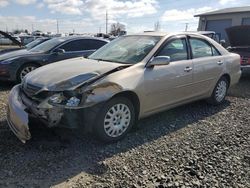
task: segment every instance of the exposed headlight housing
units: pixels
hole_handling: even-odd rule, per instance
[[[49,99],[49,103],[56,104],[61,104],[64,100],[65,99],[63,95],[60,93],[59,94],[55,94],[50,97]]]
[[[52,105],[62,105],[66,107],[78,107],[81,101],[80,97],[72,96],[67,97],[62,93],[59,93],[55,94],[50,97],[49,98],[48,103]]]

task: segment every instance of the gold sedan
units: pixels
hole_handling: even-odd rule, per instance
[[[76,58],[63,61],[44,66],[33,71],[26,76],[21,84],[14,87],[9,95],[8,116],[9,126],[23,143],[30,139],[29,125],[32,118],[39,119],[48,127],[57,127],[80,128],[93,133],[101,140],[107,142],[116,141],[124,137],[129,130],[135,125],[138,119],[181,105],[194,101],[204,99],[213,104],[217,105],[222,103],[226,96],[228,88],[238,82],[241,75],[240,64],[240,55],[230,53],[219,44],[210,38],[194,33],[157,33],[150,32],[141,34],[124,36],[112,41],[98,50],[87,58]]]

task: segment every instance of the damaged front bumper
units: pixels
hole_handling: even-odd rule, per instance
[[[31,134],[30,133],[28,124],[29,120],[29,116],[27,112],[25,111],[26,107],[22,102],[20,96],[20,92],[19,85],[16,85],[11,91],[9,95],[7,110],[7,121],[10,128],[15,135],[24,143],[31,138]]]
[[[20,85],[16,85],[11,91],[9,95],[7,111],[7,121],[10,128],[17,137],[24,143],[31,138],[31,134],[29,130],[29,124],[31,119],[36,119],[42,122],[45,126],[50,127],[64,127],[73,129],[76,128],[84,128],[84,132],[90,132],[92,128],[92,124],[95,118],[96,112],[96,108],[99,108],[99,105],[93,106],[89,108],[85,107],[80,108],[76,109],[68,109],[60,107],[50,106],[47,108],[39,108],[39,103],[28,98],[23,92]]]

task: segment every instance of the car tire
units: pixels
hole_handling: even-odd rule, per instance
[[[221,77],[219,81],[217,83],[210,98],[206,101],[209,103],[214,105],[218,105],[222,104],[225,100],[225,96],[226,97],[229,86],[229,82],[227,78],[223,76],[224,77]]]
[[[98,140],[99,140],[106,143],[109,142],[114,142],[119,140],[123,138],[131,129],[135,123],[135,109],[133,105],[130,100],[124,97],[117,97],[110,100],[106,103],[98,114],[97,118],[97,122],[96,122],[93,130]]]
[[[29,64],[25,64],[21,66],[17,72],[16,79],[19,84],[26,75],[27,74],[32,71],[39,67],[37,64],[31,63],[27,63]]]

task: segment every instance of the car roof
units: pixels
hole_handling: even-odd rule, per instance
[[[168,36],[183,35],[189,35],[187,34],[191,35],[189,34],[200,36],[204,37],[203,36],[200,32],[182,31],[184,32],[170,32],[172,33],[164,32],[153,32],[149,31],[151,32],[147,32],[135,34],[127,35],[130,36],[136,35],[147,36],[158,36],[163,37]]]
[[[64,37],[54,37],[58,39],[63,39],[65,41],[75,40],[84,39],[101,40],[99,41],[109,42],[109,41],[104,39],[90,36],[68,36]]]
[[[195,33],[198,34],[196,33],[204,35],[205,34],[217,34],[213,31],[186,31],[186,33],[193,33],[191,34]]]
[[[150,31],[146,31],[146,32],[134,34],[130,34],[132,35],[136,35],[149,36],[163,36],[161,37],[166,36],[170,34],[166,32],[160,32]]]

